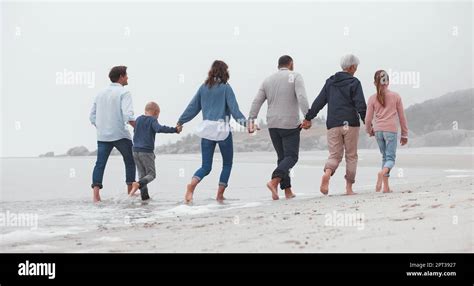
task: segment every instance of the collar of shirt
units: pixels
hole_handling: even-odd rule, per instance
[[[279,70],[290,70],[288,68],[284,67],[283,68],[279,68]]]

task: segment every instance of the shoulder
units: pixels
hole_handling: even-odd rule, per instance
[[[119,94],[120,94],[122,98],[131,98],[131,93],[128,89],[127,91],[124,87],[120,87],[117,89]]]
[[[374,94],[370,96],[368,100],[368,103],[372,103],[375,102],[377,95],[378,94]]]
[[[355,85],[361,85],[361,84],[360,80],[356,77],[353,77],[353,81]]]
[[[303,81],[303,77],[300,73],[292,71],[290,71],[290,76],[291,74],[294,78],[296,82],[296,80],[300,81]]]
[[[230,84],[228,82],[226,83],[220,83],[217,87],[223,91],[221,92],[224,92],[226,96],[229,95],[233,94],[233,90]],[[230,93],[226,93],[227,90]]]
[[[401,95],[400,97],[399,93],[389,90],[388,89],[388,94],[394,98],[398,101],[402,100],[401,99]]]

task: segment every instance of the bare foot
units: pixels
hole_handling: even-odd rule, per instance
[[[96,203],[100,202],[101,201],[100,194],[99,195],[100,189],[98,187],[94,187],[93,190],[93,202]]]
[[[390,187],[389,186],[389,177],[384,175],[383,178],[383,193],[390,193],[391,191]],[[387,173],[389,172],[386,172],[383,174]],[[388,171],[388,169],[386,170]]]
[[[266,184],[267,188],[269,189],[272,194],[272,199],[275,200],[279,200],[278,191],[278,183],[275,184],[275,180],[273,178],[271,181]]]
[[[136,191],[139,189],[140,185],[138,182],[133,182],[132,185],[132,187],[129,193],[130,198],[131,197],[134,196]]]
[[[382,187],[382,181],[383,177],[384,173],[383,175],[383,170],[379,172],[378,171],[376,186],[376,192],[380,192]]]
[[[292,191],[291,188],[287,188],[286,190],[285,188],[285,195],[286,199],[291,199],[295,197],[295,195]]]
[[[353,192],[352,187],[352,183],[346,183],[346,195],[357,195],[355,194],[357,193]]]
[[[187,190],[185,196],[185,202],[186,204],[190,204],[191,203],[193,199],[193,195],[196,185],[190,184],[187,185]]]
[[[325,195],[327,195],[328,194],[329,182],[331,175],[331,173],[329,172],[324,172],[326,173],[322,176],[321,181],[320,192]]]
[[[216,198],[217,201],[221,203],[225,200],[224,194],[225,188],[223,186],[219,186]]]

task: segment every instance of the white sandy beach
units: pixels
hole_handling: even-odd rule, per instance
[[[89,229],[76,232],[66,231],[76,226],[66,224],[58,230],[65,230],[53,236],[39,235],[28,240],[14,239],[6,234],[0,245],[1,252],[473,252],[473,191],[472,156],[446,149],[435,150],[438,155],[434,155],[432,150],[418,150],[400,151],[400,165],[407,169],[404,180],[393,175],[393,193],[386,194],[374,192],[373,185],[361,183],[355,190],[359,195],[345,197],[340,187],[342,172],[333,178],[329,196],[323,196],[317,191],[321,172],[319,163],[307,161],[318,156],[314,153],[303,154],[297,174],[301,174],[308,168],[313,175],[295,176],[297,199],[271,201],[269,192],[262,187],[252,190],[265,196],[264,200],[233,202],[235,195],[229,192],[230,202],[221,208],[207,196],[202,202],[202,193],[196,192],[197,203],[193,206],[174,204],[158,216],[151,216],[147,219],[129,219],[125,223],[117,224],[106,222]],[[362,166],[373,164],[379,159],[375,151],[361,151],[360,178],[373,175]],[[245,170],[239,169],[243,162],[262,161],[263,157],[271,159],[271,154],[256,154],[249,156],[237,154],[235,176]],[[441,172],[431,172],[432,176],[410,178],[417,165],[431,166]],[[266,178],[259,178],[258,182],[252,183],[263,185]],[[82,211],[86,220],[85,213],[94,212],[93,208]],[[94,207],[99,214],[107,209]],[[308,184],[313,177],[317,185]],[[123,213],[117,213],[118,218],[123,220]]]

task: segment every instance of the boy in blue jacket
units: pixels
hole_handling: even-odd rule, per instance
[[[160,109],[157,103],[153,102],[149,102],[145,108],[145,114],[138,117],[135,123],[133,142],[133,157],[138,170],[139,180],[140,181],[132,183],[132,189],[129,196],[133,196],[136,191],[140,189],[142,201],[150,199],[147,186],[156,177],[155,164],[155,159],[156,157],[154,153],[155,143],[155,137],[156,133],[180,133],[182,130],[182,126],[174,127],[170,127],[158,124],[158,120]]]

